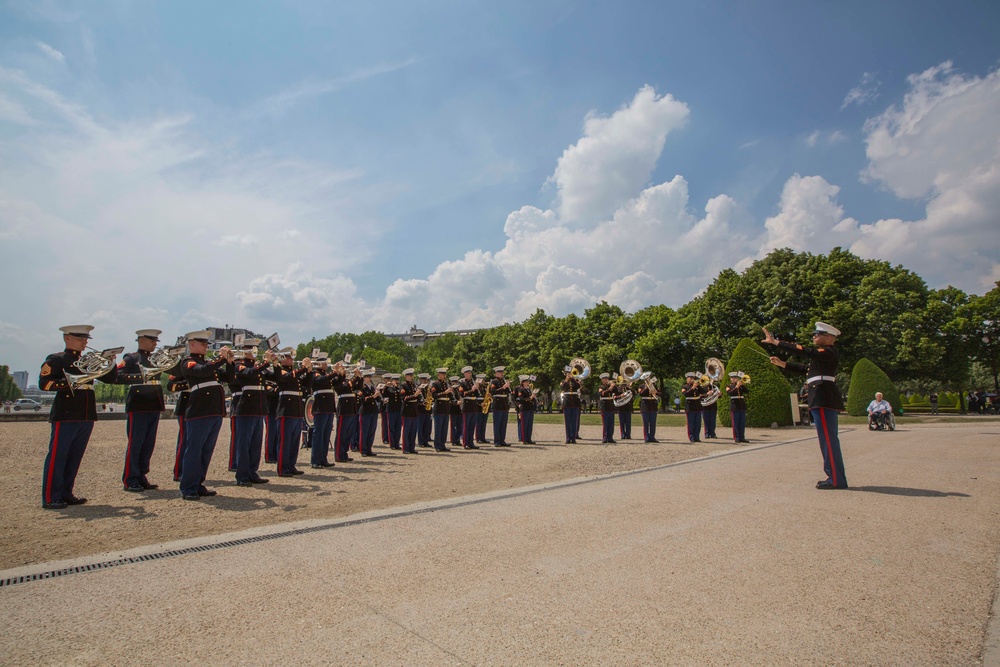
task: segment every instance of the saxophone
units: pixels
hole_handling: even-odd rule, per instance
[[[426,411],[431,411],[433,407],[433,403],[434,399],[432,392],[430,382],[425,386],[424,393],[424,407]]]
[[[492,401],[492,383],[487,383],[486,391],[483,402],[482,409],[482,413],[486,414],[489,412]]]

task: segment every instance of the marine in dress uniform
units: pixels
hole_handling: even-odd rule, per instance
[[[581,391],[583,383],[571,375],[571,367],[564,367],[565,376],[560,385],[562,396],[562,403],[566,440],[566,444],[576,443],[578,436],[582,405]]]
[[[393,373],[388,376],[386,386],[383,391],[390,448],[396,450],[401,449],[402,419],[403,403],[399,384],[400,374]]]
[[[610,373],[602,373],[600,376],[601,384],[598,390],[600,403],[600,409],[602,421],[602,443],[607,444],[615,444],[613,436],[615,417],[617,410],[614,404],[614,400],[618,393],[618,389],[616,385],[610,381]]]
[[[462,397],[458,387],[458,383],[460,379],[458,376],[449,376],[451,399],[449,410],[450,418],[451,445],[458,446],[462,444],[463,426]]]
[[[335,465],[328,460],[334,421],[336,417],[336,393],[333,387],[334,377],[328,366],[329,362],[326,353],[321,353],[314,364],[311,373],[311,388],[313,399],[313,436],[311,448],[311,459],[310,464],[312,468],[325,468]]]
[[[433,418],[433,403],[431,409],[427,409],[423,394],[430,385],[430,375],[427,373],[421,373],[417,375],[419,382],[418,386],[422,394],[421,399],[417,404],[418,412],[418,446],[431,448]]]
[[[277,386],[278,404],[276,416],[278,436],[277,467],[277,476],[284,477],[303,474],[296,466],[304,421],[304,403],[303,396],[308,393],[311,376],[311,358],[304,358],[300,368],[294,368],[295,348],[287,347],[280,351],[280,361],[278,366],[273,365],[266,370],[266,376]]]
[[[513,392],[513,396],[518,422],[518,439],[525,444],[535,444],[532,439],[533,427],[533,421],[537,406],[536,396],[530,387],[531,375],[518,375],[519,385]]]
[[[617,406],[620,435],[621,440],[631,440],[631,430],[633,410],[633,401],[629,401],[623,405]],[[618,395],[621,396],[624,392],[629,390],[629,385],[619,386]]]
[[[448,368],[436,368],[437,379],[430,383],[430,389],[433,400],[433,443],[436,451],[451,451],[447,446],[451,408],[452,393],[447,374]]]
[[[482,444],[488,444],[491,442],[485,438],[488,419],[488,413],[483,411],[483,407],[485,399],[487,379],[485,374],[476,374],[476,378],[478,385],[476,392],[477,410],[475,434],[477,443]]]
[[[463,379],[459,381],[458,392],[462,399],[463,433],[463,449],[478,449],[475,439],[480,409],[480,404],[477,399],[478,395],[478,383],[473,376],[473,370],[471,366],[462,367]]]
[[[506,434],[509,415],[511,386],[504,376],[505,372],[505,366],[498,366],[493,368],[495,376],[490,382],[490,389],[492,397],[491,408],[493,416],[493,424],[494,446],[499,447],[510,447],[506,440]]]
[[[400,386],[400,394],[403,404],[402,410],[403,448],[404,453],[417,454],[416,448],[418,429],[418,404],[422,399],[422,395],[414,381],[414,368],[408,368],[403,371],[404,380]]]
[[[337,422],[334,439],[335,462],[349,462],[354,460],[349,457],[349,449],[352,443],[357,442],[358,416],[358,406],[357,393],[360,389],[362,382],[359,368],[355,367],[352,377],[348,377],[343,362],[338,361],[333,368],[333,387],[337,395]]]
[[[704,426],[704,435],[705,439],[713,438],[717,438],[716,431],[718,405],[717,400],[705,405],[703,404],[701,408],[702,421]],[[704,390],[706,394],[711,389]]]
[[[240,486],[250,486],[254,484],[265,484],[270,481],[259,475],[265,422],[268,413],[267,394],[264,383],[264,377],[273,360],[273,353],[269,351],[265,352],[263,360],[258,360],[255,355],[255,351],[261,340],[253,338],[245,338],[242,346],[243,356],[234,362],[236,379],[241,389],[239,396],[233,395],[230,410],[236,443],[234,460],[236,484]]]
[[[685,399],[685,410],[687,425],[687,434],[690,443],[700,442],[701,420],[701,401],[704,391],[699,382],[701,375],[696,372],[689,372],[685,374],[686,383],[680,390]]]
[[[150,469],[150,460],[155,446],[160,416],[165,406],[163,391],[158,379],[159,374],[145,378],[141,367],[149,365],[149,359],[157,344],[161,330],[155,329],[141,329],[136,332],[138,350],[125,355],[117,368],[116,383],[130,385],[126,400],[127,428],[127,445],[122,480],[125,491],[139,492],[159,488],[149,482],[147,476]]]
[[[173,472],[173,482],[179,482],[183,463],[184,443],[184,417],[190,392],[188,383],[183,376],[180,363],[168,372],[167,390],[174,393],[178,393],[174,411],[174,416],[178,423],[178,431]]]
[[[730,401],[730,409],[734,442],[738,444],[750,442],[745,437],[747,410],[746,396],[748,392],[743,380],[744,374],[741,370],[729,373],[730,383],[725,389]]]
[[[72,364],[79,361],[94,327],[90,325],[70,325],[59,328],[63,332],[64,352],[49,354],[41,366],[39,386],[42,391],[55,391],[56,395],[50,413],[51,431],[48,452],[45,458],[42,477],[42,506],[47,509],[62,509],[70,505],[86,504],[87,499],[73,495],[76,477],[96,419],[96,402],[91,380],[72,388],[66,374],[81,374]],[[103,377],[112,382],[117,373],[113,366]]]
[[[836,374],[839,362],[839,358],[835,343],[841,332],[831,325],[816,321],[813,337],[814,347],[779,341],[765,329],[763,342],[788,351],[795,355],[809,358],[809,365],[787,362],[775,356],[771,357],[771,363],[788,370],[806,373],[807,401],[813,421],[816,426],[827,478],[818,482],[816,486],[820,489],[844,489],[848,487],[838,434],[838,412],[844,410],[843,400],[836,384]]]
[[[242,380],[238,378],[235,370],[227,383],[230,392],[229,427],[228,470],[235,473],[237,468],[236,462],[237,446],[237,432],[236,434],[237,423],[234,417],[236,413],[236,408],[242,395]],[[234,368],[238,370],[239,366],[234,356]]]
[[[184,500],[198,500],[202,497],[216,495],[216,491],[205,488],[204,483],[225,412],[225,392],[221,382],[227,381],[234,371],[230,356],[230,348],[224,347],[219,350],[218,357],[210,361],[205,358],[211,333],[205,329],[186,334],[190,354],[181,362],[181,370],[191,389],[185,414],[185,442],[180,484],[180,491]]]
[[[359,435],[360,452],[363,457],[378,456],[373,450],[374,440],[378,422],[378,415],[380,407],[379,402],[381,394],[376,388],[373,382],[374,370],[368,369],[362,372],[362,383],[359,388],[360,396]]]
[[[659,395],[652,383],[651,379],[649,386],[645,383],[639,388],[638,393],[640,400],[640,413],[643,425],[643,432],[644,442],[649,443],[659,443],[655,436],[656,432],[658,408],[659,404]]]

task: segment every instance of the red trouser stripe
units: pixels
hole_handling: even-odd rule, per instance
[[[819,409],[825,440],[825,446],[827,450],[827,454],[830,465],[832,482],[834,486],[838,485],[836,465],[833,456],[828,430],[827,423],[825,417],[825,410]]]
[[[277,462],[277,471],[279,475],[284,472],[283,468],[285,441],[284,434],[285,420],[284,416],[279,418],[280,423],[279,434],[279,444]]]
[[[231,417],[231,436],[229,456],[229,468],[232,469],[236,467],[235,462],[235,419]]]
[[[130,467],[131,455],[133,444],[133,431],[134,427],[133,420],[133,416],[130,412],[127,416],[127,429],[128,437],[127,448],[125,458],[125,464],[122,481],[124,485],[130,474]]]
[[[46,479],[45,498],[47,503],[54,502],[51,496],[52,486],[52,482],[57,455],[57,451],[59,442],[59,434],[61,423],[56,422],[52,445],[50,455],[50,464],[47,472]]]

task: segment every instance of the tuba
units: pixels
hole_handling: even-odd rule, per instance
[[[718,386],[718,382],[725,372],[725,365],[718,359],[713,357],[706,360],[706,372],[701,379],[701,384],[708,386],[708,393],[700,399],[702,406],[708,406],[716,403],[721,395],[721,391]]]
[[[629,359],[622,362],[619,369],[619,382],[625,386],[624,391],[613,400],[616,407],[622,407],[631,403],[634,397],[631,387],[631,383],[640,379],[643,373],[642,368],[638,361]]]
[[[570,361],[568,366],[563,370],[575,378],[582,381],[587,379],[591,373],[591,366],[584,358],[575,358]]]
[[[143,382],[149,382],[155,378],[155,376],[168,371],[172,368],[177,365],[186,350],[186,346],[181,345],[164,348],[158,348],[151,353],[149,359],[149,366],[140,364],[140,371]]]
[[[104,375],[115,367],[115,357],[125,350],[123,346],[100,351],[92,350],[73,363],[73,367],[82,372],[80,374],[64,372],[70,391]]]

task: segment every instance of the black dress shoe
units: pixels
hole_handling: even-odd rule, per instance
[[[269,464],[273,464],[277,462],[275,459],[269,459],[265,458],[264,463]]]
[[[435,448],[435,451],[442,452],[446,452],[451,451],[451,449],[447,447],[444,447],[440,448]]]
[[[258,477],[254,477],[256,478],[251,478],[250,482],[253,484],[265,484],[269,483],[269,479]]]
[[[138,484],[134,484],[136,485],[131,485],[124,488],[125,491],[135,493],[140,493],[146,490],[144,487]]]
[[[236,486],[245,487],[250,487],[252,486],[252,482],[248,480],[242,481],[237,481],[235,482]]]
[[[63,501],[69,505],[80,505],[84,504],[88,502],[87,498],[74,496],[64,497]]]
[[[398,446],[390,446],[390,449],[393,450],[401,450],[402,448]]]
[[[359,449],[356,447],[351,447],[350,446],[349,451],[354,452],[359,452]]]
[[[196,501],[201,499],[200,494],[182,494],[182,499],[189,501]]]
[[[302,475],[306,473],[302,470],[295,468],[289,472],[293,475]]]
[[[833,484],[830,480],[824,480],[817,482],[816,487],[818,489],[833,489],[835,488]]]
[[[310,467],[314,469],[321,469],[325,467],[325,466],[318,464],[310,464]]]
[[[48,503],[43,503],[42,506],[45,509],[57,510],[66,508],[68,504],[64,501],[56,501]]]
[[[217,495],[217,492],[215,490],[203,489],[199,489],[198,495],[204,497],[212,497]]]
[[[741,443],[745,443],[747,444],[751,442],[747,439],[739,439],[738,442]]]
[[[474,450],[480,449],[477,445],[473,444],[469,444],[471,445],[468,445],[467,449]]]
[[[335,459],[335,462],[340,463],[352,462],[354,460],[353,459],[349,457],[345,457],[343,458],[339,458]]]
[[[571,444],[577,444],[577,439],[575,438],[570,441]]]
[[[278,478],[279,477],[293,477],[294,475],[290,472],[287,472],[283,473],[277,473]]]
[[[154,490],[159,488],[157,484],[153,484],[148,482],[141,482],[142,487],[146,490]]]

